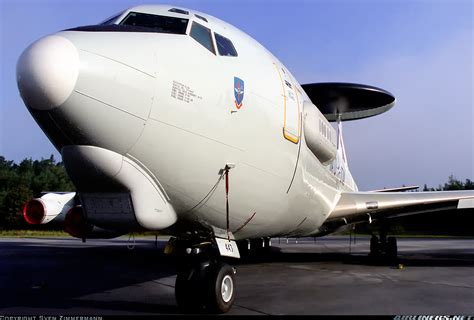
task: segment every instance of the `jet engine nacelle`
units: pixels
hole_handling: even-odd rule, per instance
[[[45,194],[39,198],[35,198],[28,201],[25,205],[23,211],[23,216],[27,223],[34,225],[50,223],[51,222],[55,224],[59,223],[63,225],[65,231],[74,237],[83,239],[88,238],[114,238],[126,233],[104,229],[96,226],[88,222],[81,206],[76,204],[76,192],[56,193],[52,192]]]
[[[72,236],[78,238],[84,239],[88,238],[99,239],[108,239],[117,237],[127,233],[114,230],[110,230],[101,228],[91,224],[87,219],[84,212],[82,206],[78,205],[71,208],[67,213],[64,220],[64,230]]]
[[[304,134],[307,146],[323,165],[327,165],[335,158],[337,150],[336,141],[337,136],[336,132],[321,112],[313,105],[305,102],[304,113]]]
[[[25,205],[23,211],[23,216],[27,223],[35,225],[48,223],[52,221],[60,223],[64,221],[66,213],[75,205],[75,192],[69,192],[65,193],[47,193],[40,197],[28,201]]]

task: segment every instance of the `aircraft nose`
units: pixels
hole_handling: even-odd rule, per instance
[[[71,94],[75,87],[79,72],[79,55],[77,49],[71,41],[63,37],[55,35],[51,35],[43,38],[34,43],[25,50],[20,57],[17,64],[17,82],[21,97],[29,108],[40,110],[48,110],[53,109],[63,104]]]

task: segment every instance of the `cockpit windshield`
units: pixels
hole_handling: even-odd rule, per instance
[[[118,24],[120,25],[133,26],[146,28],[153,32],[163,33],[180,34],[186,34],[186,30],[188,22],[188,19],[157,15],[135,12],[131,12]]]
[[[122,15],[124,13],[122,12],[119,13],[109,18],[99,24],[100,25],[109,25],[114,23],[116,19]]]

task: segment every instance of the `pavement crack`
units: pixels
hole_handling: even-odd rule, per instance
[[[251,308],[236,304],[233,305],[250,311],[251,311],[264,315],[271,315],[273,314],[263,312],[255,309]]]

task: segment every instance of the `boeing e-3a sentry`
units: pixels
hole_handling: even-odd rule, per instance
[[[17,81],[21,96],[32,116],[61,154],[68,174],[77,188],[76,193],[48,193],[27,203],[24,210],[25,219],[31,223],[61,222],[70,234],[79,238],[115,236],[140,230],[156,230],[172,236],[165,251],[186,256],[188,263],[178,272],[175,291],[178,305],[188,311],[228,312],[235,299],[235,269],[223,261],[239,257],[243,250],[268,247],[270,238],[282,236],[323,236],[354,224],[431,211],[474,207],[474,192],[400,192],[407,188],[360,193],[348,167],[342,132],[342,122],[375,116],[391,109],[396,98],[387,91],[372,86],[348,83],[315,83],[301,85],[280,61],[255,40],[236,28],[210,15],[167,5],[151,5],[130,8],[100,24],[73,28],[40,38],[24,51],[17,64]],[[396,240],[381,230],[380,238],[374,235],[371,241],[371,254],[397,255]]]

